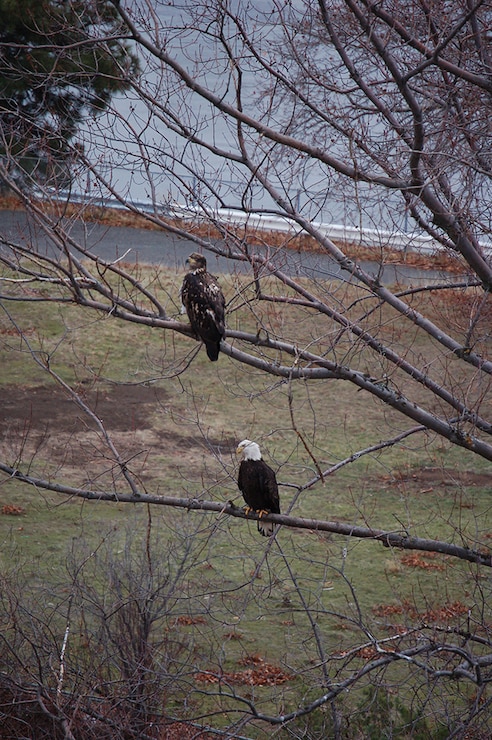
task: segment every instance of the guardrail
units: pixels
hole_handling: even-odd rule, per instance
[[[394,232],[387,230],[354,227],[341,224],[329,224],[313,220],[312,225],[321,233],[331,239],[358,244],[369,247],[378,247],[385,245],[397,250],[417,250],[421,252],[432,253],[442,249],[441,245],[428,235],[415,233]],[[285,217],[261,214],[254,214],[232,209],[216,209],[211,214],[215,220],[233,225],[246,225],[254,229],[269,231],[285,232],[295,234],[300,233],[304,230],[293,220]],[[190,219],[205,218],[206,214],[200,209],[176,204],[169,207],[169,214],[182,219]]]
[[[130,201],[131,206],[148,213],[153,212],[184,220],[204,220],[211,217],[217,221],[233,225],[248,226],[256,230],[283,232],[294,234],[304,232],[301,226],[291,219],[276,215],[250,213],[236,209],[220,208],[207,212],[197,206],[188,206],[173,202],[156,205],[150,201]],[[356,227],[343,224],[326,223],[319,221],[312,221],[313,227],[322,234],[333,240],[347,242],[371,248],[385,246],[402,251],[414,251],[430,254],[444,250],[442,245],[430,236],[419,232],[391,231],[389,230],[363,227]],[[69,199],[76,202],[87,202],[99,207],[123,209],[124,205],[115,199],[105,198],[89,199],[84,195],[60,192],[56,196],[59,200]],[[486,257],[492,256],[492,241],[479,241]]]

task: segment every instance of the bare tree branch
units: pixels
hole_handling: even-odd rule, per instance
[[[399,533],[369,529],[354,525],[288,516],[279,514],[268,514],[268,520],[280,525],[316,531],[326,531],[346,536],[379,541],[388,547],[435,552],[492,567],[492,554],[479,552],[466,547],[410,536],[407,532]],[[260,516],[254,512],[248,514],[230,502],[224,504],[200,499],[195,497],[185,498],[147,494],[136,490],[130,494],[116,492],[94,491],[82,489],[55,483],[25,474],[0,462],[0,469],[12,479],[43,489],[70,496],[74,496],[90,500],[130,503],[151,504],[181,508],[191,511],[208,511],[238,518],[258,520]]]

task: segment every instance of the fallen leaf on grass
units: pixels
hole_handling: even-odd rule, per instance
[[[27,512],[23,507],[17,506],[11,504],[7,504],[2,507],[1,513],[4,515],[17,516],[23,515]]]
[[[441,571],[445,570],[445,566],[441,563],[433,563],[416,553],[410,553],[412,554],[405,555],[401,557],[400,562],[404,565],[409,567],[420,568],[426,570],[434,570]],[[436,557],[430,554],[427,558]]]
[[[429,609],[425,612],[421,612],[412,604],[407,599],[399,604],[380,604],[373,607],[373,612],[380,617],[387,617],[395,615],[404,615],[413,620],[418,620],[424,622],[430,622],[434,623],[445,622],[467,613],[471,608],[458,600],[438,607]]]
[[[199,616],[194,617],[190,616],[183,615],[175,619],[175,625],[187,626],[199,624],[205,624],[207,620],[203,617]]]
[[[295,676],[284,672],[281,668],[267,663],[264,659],[259,656],[248,656],[239,662],[240,665],[253,665],[256,667],[240,671],[232,672],[225,672],[218,674],[214,672],[199,672],[195,674],[195,679],[200,682],[209,683],[217,683],[224,682],[232,684],[236,684],[256,686],[273,686],[282,684],[295,678]]]

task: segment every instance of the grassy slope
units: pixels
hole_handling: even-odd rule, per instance
[[[51,354],[51,366],[67,381],[104,389],[108,382],[141,383],[150,379],[167,394],[150,413],[150,431],[113,433],[118,444],[133,453],[131,465],[149,492],[189,495],[241,503],[235,483],[234,443],[247,436],[259,441],[282,483],[302,483],[314,476],[314,464],[292,428],[292,418],[323,468],[411,424],[342,382],[286,384],[239,366],[223,356],[212,366],[202,350],[185,373],[173,377],[175,355],[184,358],[195,346],[192,340],[119,323],[110,318],[84,314],[72,307],[9,305],[33,348]],[[192,568],[188,571],[184,586],[194,598],[173,601],[173,618],[189,616],[191,624],[180,629],[194,647],[193,660],[199,670],[237,667],[241,656],[256,654],[286,669],[312,670],[319,657],[300,599],[307,601],[320,630],[327,655],[365,639],[356,625],[358,602],[373,632],[386,636],[385,618],[376,618],[375,606],[411,602],[421,614],[458,600],[473,609],[477,587],[472,566],[440,558],[421,558],[409,563],[402,554],[370,542],[283,529],[264,562],[266,542],[257,534],[255,524],[206,515],[152,508],[152,529],[161,549],[179,552],[192,541]],[[398,530],[403,527],[413,534],[460,542],[460,531],[465,531],[471,545],[487,543],[490,532],[490,494],[483,482],[466,485],[461,481],[465,472],[488,472],[484,462],[431,438],[415,437],[399,447],[357,461],[302,495],[292,513]],[[124,539],[128,525],[144,540],[149,514],[143,507],[69,501],[4,480],[0,484],[0,503],[24,507],[24,516],[0,516],[0,539],[4,564],[14,552],[31,579],[33,591],[66,578],[65,553],[87,540],[91,547],[113,531],[112,547]],[[27,436],[21,468],[31,461],[32,470],[69,483],[85,483],[88,466],[95,486],[124,486],[95,453],[92,461],[49,457],[56,431],[40,445],[41,435]],[[3,315],[0,319],[0,396],[14,385],[28,389],[53,382],[37,367]],[[272,328],[288,337],[306,326],[306,341],[314,330],[302,310],[281,312],[268,305],[257,307]],[[7,461],[16,461],[21,451],[21,439],[7,434],[1,442]],[[181,276],[160,275],[161,289],[176,297]],[[81,420],[74,432],[61,434],[60,444],[76,446],[85,428]],[[349,343],[343,348],[349,361],[364,366],[365,355]],[[276,711],[294,689],[290,684],[274,689]],[[230,318],[234,325],[252,328],[252,317],[238,311]],[[418,337],[410,352],[428,356],[433,350]],[[294,489],[285,487],[281,491],[282,510],[287,510]],[[399,330],[395,322],[382,325],[381,334],[394,337]],[[324,322],[315,329],[329,340],[334,328]],[[441,472],[430,481],[421,472],[426,468]],[[239,288],[222,280],[228,296]],[[261,560],[260,577],[250,577]],[[405,612],[389,620],[405,622]]]

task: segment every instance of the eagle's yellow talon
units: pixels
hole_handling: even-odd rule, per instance
[[[265,509],[261,509],[256,512],[261,520],[264,516],[267,516],[270,512],[270,511]]]

